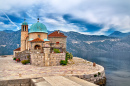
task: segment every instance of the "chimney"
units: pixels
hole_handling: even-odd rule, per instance
[[[58,30],[58,35],[60,32],[60,30]]]

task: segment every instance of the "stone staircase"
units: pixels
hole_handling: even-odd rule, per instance
[[[80,79],[76,77],[68,76],[51,76],[47,77],[43,77],[39,78],[31,79],[31,86],[99,86],[97,85],[96,85],[87,81]]]

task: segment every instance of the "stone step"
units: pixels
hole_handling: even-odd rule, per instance
[[[68,76],[63,76],[66,78],[79,84],[82,86],[99,86],[97,85],[96,85],[87,81],[84,80],[76,77],[70,76],[72,77]]]
[[[66,78],[62,76],[53,76],[49,77],[42,77],[53,86],[81,86],[83,85],[77,84],[77,83]]]
[[[31,79],[31,86],[53,86],[46,81],[46,80],[41,77],[42,78],[39,78]]]
[[[76,77],[72,77],[71,75],[71,77],[65,76],[47,76],[49,77],[44,77],[33,79],[31,79],[31,81],[32,85],[30,86],[99,86],[97,85],[96,85],[87,81],[80,79]]]
[[[53,86],[50,84],[46,81],[42,81],[34,84],[36,85],[34,86]]]

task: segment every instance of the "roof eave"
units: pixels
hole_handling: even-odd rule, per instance
[[[38,31],[40,32],[27,32],[30,33],[47,33],[48,35],[48,32],[42,32]]]
[[[31,42],[45,42],[43,41],[28,41]]]
[[[67,36],[65,37],[61,37],[51,36],[47,36],[50,38],[55,38],[53,37],[58,38],[67,38]]]

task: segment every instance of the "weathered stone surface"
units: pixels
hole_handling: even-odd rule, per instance
[[[24,83],[25,84],[30,82],[30,79],[18,79],[14,80],[8,80],[8,84],[19,84]]]
[[[85,78],[88,79],[92,76],[89,75],[85,75]]]
[[[7,86],[8,82],[9,81],[0,81],[0,86]]]
[[[95,80],[94,75],[95,74],[99,75],[98,74],[98,72],[100,72],[102,76],[102,72],[104,76],[105,75],[104,68],[101,66],[97,64],[96,67],[93,67],[93,65],[88,65],[91,64],[87,62],[85,63],[84,64],[84,60],[80,58],[74,57],[73,60],[71,60],[72,63],[67,64],[69,65],[63,66],[53,66],[43,67],[39,67],[31,65],[22,65],[21,63],[17,63],[17,62],[12,60],[12,56],[8,56],[5,58],[0,58],[0,65],[1,65],[0,67],[1,71],[4,71],[2,72],[0,72],[0,77],[1,77],[0,79],[3,80],[15,79],[22,78],[33,78],[37,77],[54,75],[61,76],[63,75],[72,76],[72,75],[75,76],[83,75],[84,80],[88,80],[90,79],[86,79],[86,75],[88,75],[92,76]],[[95,78],[97,79],[101,79],[104,77],[100,76]],[[21,74],[21,77],[19,77],[19,74]],[[54,58],[54,63],[53,64],[55,63],[55,59]],[[86,74],[85,76],[84,78],[84,74]],[[70,72],[73,71],[73,73]],[[22,84],[24,84],[23,82]]]
[[[60,65],[60,61],[63,60],[65,60],[65,53],[50,53],[50,48],[45,48],[44,51],[45,54],[39,54],[38,52],[38,54],[34,52],[34,53],[31,54],[31,59],[32,65],[39,66],[55,66]]]

